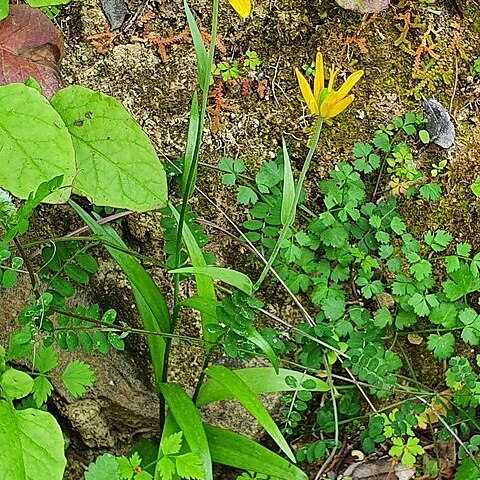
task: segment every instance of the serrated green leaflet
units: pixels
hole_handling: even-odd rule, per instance
[[[42,95],[38,91],[23,84],[11,84],[0,87],[0,186],[20,198],[24,199],[42,183],[50,180],[56,176],[63,175],[63,186],[70,186],[73,182],[75,170],[75,156],[74,149],[70,135],[61,117]],[[65,188],[48,196],[46,202],[61,203],[69,199],[71,188]]]
[[[156,209],[166,205],[167,197],[166,177],[163,166],[146,134],[125,109],[120,102],[113,98],[80,86],[73,86],[58,91],[50,102],[63,119],[72,137],[77,165],[77,174],[75,178],[74,191],[91,199],[92,203],[137,211],[144,211]]]
[[[66,461],[64,454],[64,440],[61,430],[54,417],[49,413],[34,409],[15,410],[12,405],[5,401],[0,401],[0,444],[2,448],[0,454],[0,470],[2,478],[10,480],[62,480]]]

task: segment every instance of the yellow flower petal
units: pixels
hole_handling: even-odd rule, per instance
[[[299,70],[298,68],[295,70],[298,81],[302,95],[308,107],[313,114],[318,114],[319,110],[318,109],[318,105],[313,94],[310,86],[308,82]]]
[[[243,18],[247,18],[249,15],[251,11],[251,1],[249,0],[229,0],[229,2],[236,12]]]
[[[359,70],[351,74],[337,92],[337,93],[341,98],[345,97],[358,82],[364,74],[363,70]]]
[[[318,52],[316,56],[315,70],[314,91],[314,96],[317,102],[319,101],[320,94],[324,87],[324,71],[323,58],[322,53]]]
[[[332,91],[335,80],[338,73],[338,70],[336,69],[332,66],[329,70],[329,76],[328,91]]]
[[[337,93],[331,93],[327,98],[322,104],[320,108],[320,115],[324,118],[333,118],[344,110],[352,103],[354,99],[354,95],[350,95],[342,99],[341,100]]]

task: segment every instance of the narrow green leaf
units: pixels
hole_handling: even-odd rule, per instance
[[[192,265],[197,268],[207,267],[203,254],[193,234],[187,224],[184,224],[182,231],[183,240],[187,249]],[[195,279],[198,297],[204,299],[208,302],[216,302],[217,300],[215,292],[215,288],[212,279],[206,275],[196,274]],[[213,346],[216,339],[215,335],[209,333],[205,327],[209,324],[213,323],[218,324],[218,320],[215,313],[215,321],[212,321],[212,315],[204,315],[202,312],[201,316],[203,336],[206,343],[205,348],[208,353]],[[180,215],[173,205],[170,204],[170,210],[178,224]]]
[[[330,390],[329,384],[313,376],[292,370],[280,368],[278,375],[272,367],[255,367],[235,370],[235,374],[246,384],[255,395],[266,393],[274,393],[279,392],[294,391],[298,389],[298,385],[311,384],[312,388],[307,389],[311,391],[326,392]],[[213,380],[209,380],[201,386],[197,399],[197,405],[202,406],[216,401],[234,398],[234,394],[219,383]],[[288,384],[286,381],[287,377],[292,377],[297,381],[296,385]]]
[[[172,273],[188,273],[198,275],[205,275],[211,278],[219,280],[233,286],[249,295],[253,294],[253,283],[247,275],[232,269],[211,266],[199,267],[193,266],[195,267],[185,267],[169,271]]]
[[[281,215],[281,219],[282,225],[286,225],[290,218],[294,206],[295,194],[295,190],[294,179],[292,171],[290,157],[286,146],[285,139],[282,139],[283,154],[284,162],[283,189],[282,196]]]
[[[193,192],[196,181],[197,170],[198,164],[193,165],[194,154],[197,141],[200,120],[199,113],[198,97],[196,92],[194,92],[191,105],[189,126],[184,161],[184,165],[182,177],[182,198],[190,198]],[[193,166],[195,170],[189,183],[188,180],[190,176],[190,171]]]
[[[220,384],[234,396],[257,420],[265,429],[290,460],[295,463],[295,457],[293,453],[279,429],[262,403],[257,398],[254,393],[249,387],[241,378],[224,366],[217,365],[212,366],[205,370],[206,374]]]
[[[188,4],[186,0],[184,0],[184,7],[186,14],[187,20],[191,33],[196,55],[198,67],[198,73],[199,83],[202,89],[204,95],[206,95],[210,81],[209,76],[209,58],[199,29]]]
[[[74,181],[74,191],[89,198],[95,204],[140,211],[146,211],[166,206],[167,200],[167,187],[165,171],[148,137],[137,123],[118,100],[103,94],[78,85],[59,90],[50,101],[65,123],[73,141],[77,166]]]
[[[164,383],[160,385],[160,389],[176,422],[183,433],[186,440],[192,452],[198,455],[202,462],[203,470],[205,474],[205,480],[213,480],[212,463],[208,443],[203,426],[202,420],[198,410],[181,386],[171,383]]]
[[[271,346],[265,339],[256,329],[252,328],[246,338],[257,346],[265,354],[272,364],[276,373],[280,372],[279,371],[279,362],[274,350]]]
[[[222,464],[245,470],[269,475],[273,478],[280,480],[308,480],[307,475],[294,465],[268,449],[255,442],[247,437],[231,431],[206,424],[204,424],[204,428],[208,441],[213,461]]]
[[[27,3],[31,6],[36,8],[48,6],[58,5],[67,4],[71,2],[71,0],[27,0]]]
[[[135,297],[139,313],[142,319],[144,329],[152,332],[165,333],[170,333],[170,317],[169,310],[164,297],[149,274],[133,256],[123,251],[118,250],[111,246],[105,246],[106,249],[123,270],[132,285],[132,290]],[[70,205],[99,239],[111,245],[116,245],[123,250],[128,248],[112,227],[100,225],[78,205],[72,201]],[[148,342],[154,370],[157,389],[162,379],[165,351],[165,340],[157,335],[148,335]]]

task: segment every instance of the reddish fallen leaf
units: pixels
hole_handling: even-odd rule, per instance
[[[243,96],[247,96],[249,93],[254,83],[254,80],[250,79],[246,79],[248,80],[243,80],[241,83],[241,95]]]
[[[62,87],[62,83],[58,68],[59,63],[64,55],[63,35],[54,25],[43,12],[27,5],[10,5],[10,15],[0,22],[0,85],[24,82],[30,76],[35,78],[43,88],[43,94],[48,98],[52,97],[54,93]]]
[[[268,80],[266,79],[262,79],[258,84],[257,91],[259,98],[263,100],[265,96],[266,90],[268,84]]]

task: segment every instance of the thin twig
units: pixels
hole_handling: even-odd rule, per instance
[[[454,87],[451,99],[450,100],[450,104],[449,113],[451,114],[453,106],[453,102],[456,94],[458,82],[458,61],[456,55],[455,56],[455,76]]]
[[[96,223],[100,225],[112,222],[116,220],[130,215],[134,213],[134,212],[126,210],[126,211],[119,212],[103,218],[96,220]],[[73,236],[77,236],[84,232],[89,230],[89,226],[85,226],[76,230],[65,235],[67,237]]]
[[[329,365],[328,360],[324,353],[324,363],[326,366],[328,384],[330,388],[332,401],[334,418],[335,426],[335,435],[334,437],[335,443],[333,448],[329,455],[320,468],[315,477],[315,480],[319,480],[321,476],[330,463],[334,458],[338,448],[339,439],[339,435],[338,414],[337,405],[335,397],[335,388],[333,382],[331,368]]]
[[[18,251],[23,260],[29,276],[31,285],[35,296],[38,298],[40,297],[40,292],[38,291],[37,284],[34,272],[28,255],[24,250],[22,245],[18,239],[14,236],[13,240]]]

